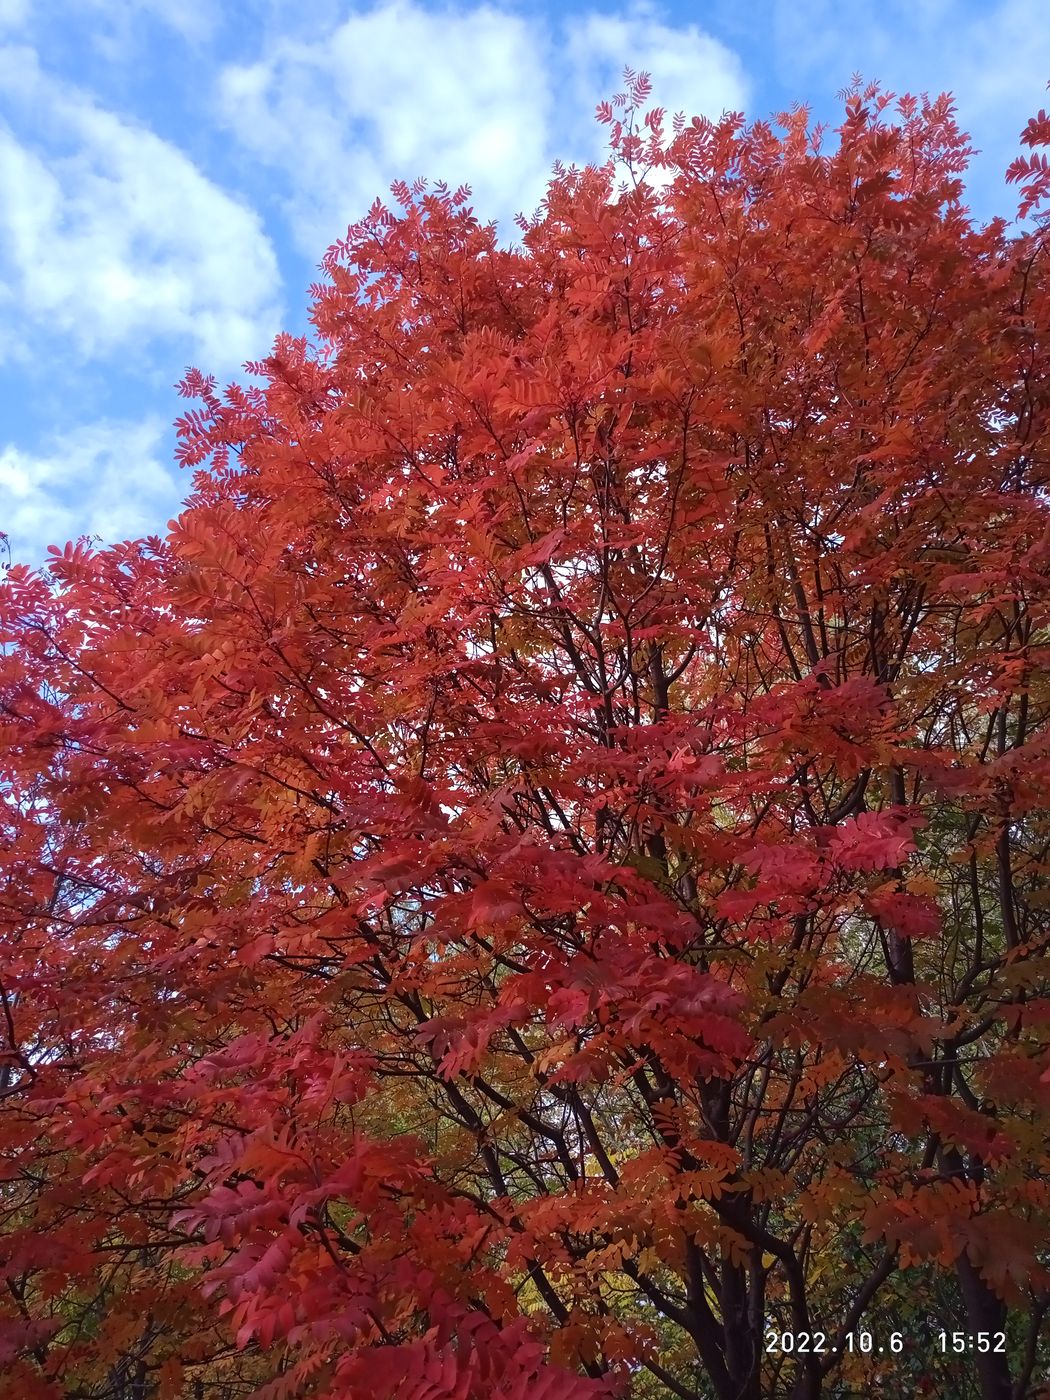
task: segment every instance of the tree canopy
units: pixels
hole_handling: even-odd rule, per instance
[[[543,205],[509,248],[472,213],[466,191],[399,186],[328,252],[307,338],[281,337],[244,386],[188,372],[179,448],[194,488],[163,539],[56,549],[47,571],[11,566],[0,588],[0,1398],[489,1400],[906,1395],[1013,1400],[1037,1394],[1050,1289],[1050,674],[1047,158],[1020,156],[1021,219],[975,223],[964,204],[968,149],[949,102],[851,88],[838,131],[823,134],[800,108],[769,124],[642,116],[648,83],[632,74],[626,96],[601,108],[613,154],[603,168],[556,169]],[[1050,138],[1042,112],[1022,136],[1031,153]]]

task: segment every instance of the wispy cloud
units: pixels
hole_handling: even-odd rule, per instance
[[[0,129],[0,308],[8,333],[0,348],[9,385],[21,375],[30,393],[58,397],[50,436],[34,437],[30,414],[12,419],[0,444],[0,521],[17,559],[40,560],[47,546],[87,532],[108,540],[161,530],[185,486],[171,462],[170,385],[188,361],[223,376],[264,355],[284,318],[276,246],[298,281],[296,251],[313,264],[396,178],[469,183],[478,217],[498,220],[504,238],[516,238],[513,217],[540,204],[554,159],[579,163],[604,159],[606,132],[594,122],[594,105],[620,88],[624,64],[651,71],[660,105],[715,114],[747,102],[745,75],[735,54],[694,24],[675,25],[645,0],[616,13],[515,11],[481,0],[440,11],[416,0],[319,0],[307,10],[279,0],[225,8],[215,0],[0,0]],[[117,383],[111,402],[91,421],[91,385]],[[160,77],[155,93],[144,93],[136,67]],[[67,37],[93,60],[73,69]],[[173,81],[180,62],[193,62],[192,82]],[[43,387],[36,367],[56,366]]]
[[[597,103],[621,88],[623,66],[629,62],[636,70],[648,72],[653,80],[653,101],[671,113],[682,110],[688,118],[700,114],[717,116],[726,110],[739,110],[745,106],[748,86],[742,63],[732,51],[694,24],[670,25],[653,6],[641,5],[622,14],[591,13],[565,23],[566,52],[576,80],[577,104],[589,117]]]
[[[136,27],[143,21],[157,21],[185,39],[196,43],[215,34],[220,18],[219,0],[111,0],[0,0],[0,29],[15,30],[28,34],[59,25],[72,29],[77,21],[89,21],[89,42],[118,55],[129,50]]]
[[[444,15],[434,14],[406,0],[394,1],[354,15],[310,43],[276,38],[256,64],[227,66],[220,79],[221,115],[242,147],[282,174],[288,215],[300,247],[314,262],[395,178],[432,177],[473,184],[477,206],[489,215],[533,207],[543,193],[550,91],[544,71],[542,34],[525,20],[485,7]]]
[[[155,0],[77,0],[80,5],[88,4],[102,18],[107,18],[112,22],[119,20],[124,23],[139,16],[154,18],[189,41],[202,41],[214,33],[220,21],[220,7],[216,0]]]
[[[211,182],[182,151],[141,124],[106,110],[76,89],[42,74],[30,49],[0,49],[0,80],[16,121],[0,128],[0,293],[15,313],[11,327],[24,353],[36,337],[64,336],[84,357],[121,349],[142,353],[156,341],[178,339],[213,368],[232,370],[267,347],[279,322],[279,271],[273,247],[256,212]]]
[[[1018,150],[1018,134],[1032,112],[1046,103],[1046,84],[1050,76],[1050,29],[1029,0],[989,0],[982,4],[961,4],[954,0],[885,0],[878,6],[849,8],[831,0],[776,0],[772,20],[775,58],[782,82],[794,88],[799,98],[814,91],[815,79],[831,75],[837,88],[856,71],[898,93],[951,91],[956,100],[960,125],[969,132],[980,153],[968,182],[971,202],[981,214],[1013,212],[1015,198],[1004,191],[1003,172]]]
[[[625,62],[652,71],[660,104],[716,114],[744,103],[747,88],[740,63],[729,50],[693,25],[672,28],[650,6],[638,6],[617,18],[594,13],[565,17],[555,29],[539,12],[527,18],[484,5],[438,14],[410,0],[389,0],[355,13],[308,39],[277,34],[255,62],[226,65],[219,80],[219,115],[244,149],[281,176],[286,211],[300,248],[314,261],[395,178],[427,177],[472,186],[474,206],[484,219],[497,218],[508,236],[515,212],[531,213],[542,197],[553,158],[581,163],[604,156],[603,138],[593,122],[594,105],[617,89]]]
[[[18,30],[27,22],[30,12],[30,5],[29,0],[0,0],[0,32]]]
[[[35,564],[43,560],[48,544],[63,545],[69,538],[96,534],[106,541],[163,532],[163,522],[176,506],[181,484],[174,467],[167,465],[171,457],[168,425],[157,416],[138,422],[98,422],[55,436],[42,452],[28,452],[10,444],[0,448],[0,495],[3,499],[1,526],[9,536],[14,557]]]

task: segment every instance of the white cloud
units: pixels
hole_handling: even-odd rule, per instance
[[[641,6],[623,15],[590,13],[569,26],[568,51],[576,71],[579,100],[589,116],[598,102],[621,90],[624,65],[649,73],[653,81],[652,104],[664,107],[670,116],[681,110],[688,118],[701,114],[717,117],[725,110],[739,110],[746,104],[747,84],[741,62],[733,52],[694,25],[674,26],[664,23],[650,6]]]
[[[199,42],[213,36],[218,24],[217,0],[65,0],[0,0],[0,30],[27,30],[32,26],[69,29],[74,22],[88,18],[91,24],[89,43],[118,57],[134,48],[136,24],[143,19],[157,21],[191,42]]]
[[[14,30],[22,28],[28,21],[30,12],[29,7],[29,0],[0,0],[0,31],[5,29]]]
[[[957,0],[887,0],[863,13],[851,14],[833,0],[810,0],[802,7],[793,0],[777,0],[774,24],[777,55],[784,80],[802,86],[807,76],[822,72],[829,86],[837,90],[858,70],[866,80],[878,79],[892,90],[937,93],[948,87],[970,113],[997,116],[1002,127],[1002,99],[1025,102],[1034,84],[1037,98],[1050,75],[1050,27],[1033,23],[1031,0],[991,0],[983,4],[959,4]]]
[[[547,164],[545,141],[550,97],[544,75],[542,43],[529,23],[485,6],[440,16],[405,0],[394,0],[353,16],[314,42],[274,41],[258,64],[226,68],[220,83],[221,114],[243,146],[288,177],[288,207],[299,244],[315,260],[394,178],[428,177],[472,184],[478,209],[497,215],[533,207],[542,194]]]
[[[592,119],[595,102],[619,89],[624,65],[650,71],[655,79],[654,104],[715,114],[743,103],[746,88],[740,65],[730,51],[692,25],[673,29],[645,5],[615,19],[596,14],[565,18],[563,32],[552,31],[544,19],[509,14],[486,5],[438,14],[410,0],[383,0],[310,39],[279,36],[271,40],[256,63],[227,66],[219,83],[219,114],[244,148],[283,175],[285,203],[298,244],[315,261],[394,179],[418,176],[472,186],[474,209],[484,221],[497,217],[506,236],[515,212],[530,213],[542,199],[553,158],[579,162],[605,158],[604,137]]]
[[[71,11],[79,22],[88,21],[87,34],[91,47],[110,67],[119,68],[147,61],[151,42],[170,42],[170,35],[156,35],[155,25],[163,26],[198,51],[215,36],[220,21],[216,0],[48,0],[59,13],[51,22],[68,22]]]
[[[811,0],[800,6],[796,0],[777,0],[774,17],[775,53],[782,79],[803,95],[808,87],[816,100],[828,98],[858,70],[866,81],[878,79],[883,87],[898,94],[951,91],[956,101],[958,120],[979,152],[967,181],[970,198],[983,214],[1013,212],[1017,194],[1005,190],[1002,173],[1020,149],[1018,137],[1029,116],[1046,104],[1046,84],[1050,74],[1050,26],[1035,21],[1031,0],[989,0],[981,4],[961,4],[956,0],[888,0],[861,13],[830,0]],[[822,88],[813,91],[813,79],[818,78]]]
[[[105,110],[80,93],[41,74],[31,50],[0,49],[0,81],[15,104],[29,114],[34,139],[23,139],[0,125],[0,297],[19,306],[23,347],[34,331],[69,337],[83,356],[143,347],[155,339],[179,338],[210,370],[227,371],[266,351],[278,324],[279,275],[274,251],[256,213],[208,180],[182,151],[144,127]]]
[[[118,4],[118,0],[91,0],[94,9],[111,17],[119,11],[125,11],[132,15],[142,14],[154,18],[191,42],[208,38],[214,31],[218,22],[218,7],[214,0],[123,0],[123,4]]]
[[[153,416],[141,422],[96,422],[54,437],[43,452],[29,452],[9,443],[0,450],[0,522],[9,539],[12,559],[37,565],[44,560],[48,544],[62,545],[81,534],[100,535],[105,542],[163,532],[163,522],[177,507],[183,486],[172,466],[167,423]]]
[[[1009,127],[1009,112],[1017,113],[1018,131],[1035,109],[1045,105],[1046,84],[1050,76],[1050,25],[1033,22],[1033,10],[1027,0],[1007,0],[996,6],[982,7],[968,33],[959,53],[950,55],[960,79],[958,90],[961,103],[983,121],[990,120],[1016,144],[1016,132]]]

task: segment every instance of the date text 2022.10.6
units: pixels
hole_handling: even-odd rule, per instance
[[[823,1332],[785,1332],[770,1330],[765,1333],[766,1353],[798,1354],[861,1354],[868,1355],[899,1354],[904,1351],[904,1335],[894,1331],[881,1343],[870,1331],[847,1332],[839,1341]],[[983,1332],[971,1333],[943,1330],[936,1334],[938,1348],[941,1353],[1004,1353],[1006,1349],[1006,1332]]]

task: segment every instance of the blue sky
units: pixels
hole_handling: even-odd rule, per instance
[[[1016,202],[1001,180],[1026,118],[1047,103],[1050,33],[1031,0],[881,0],[757,0],[656,5],[375,3],[317,0],[0,0],[0,523],[16,560],[41,563],[48,544],[87,534],[113,540],[163,531],[191,484],[174,462],[172,421],[185,409],[172,387],[191,363],[229,383],[247,359],[264,358],[277,329],[306,330],[307,291],[323,253],[395,178],[425,177],[472,185],[475,210],[514,237],[513,215],[536,207],[554,158],[580,163],[602,157],[605,133],[593,121],[594,103],[617,92],[625,63],[653,74],[655,103],[690,115],[740,109],[758,118],[802,100],[819,120],[837,117],[836,94],[857,71],[897,92],[954,92],[962,124],[980,149],[967,186],[974,215],[1011,214]]]

